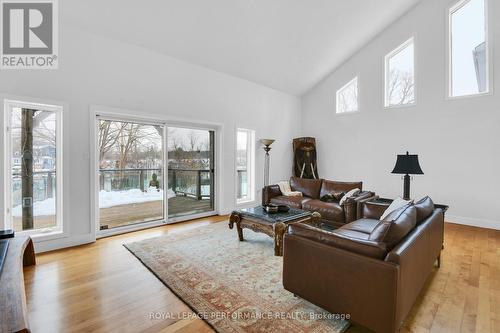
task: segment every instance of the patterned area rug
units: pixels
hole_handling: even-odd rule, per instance
[[[236,231],[228,229],[227,223],[222,222],[213,225],[197,228],[184,233],[174,234],[124,245],[167,286],[218,332],[344,332],[349,326],[349,322],[327,312],[302,299],[296,297],[282,287],[282,258],[274,256],[273,241],[270,237],[244,229],[245,242],[239,242]]]

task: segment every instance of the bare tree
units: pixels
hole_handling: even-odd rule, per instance
[[[43,143],[55,147],[56,145],[56,137],[55,120],[55,116],[53,112],[46,111],[42,111],[36,110],[33,121],[33,133],[38,143]],[[48,125],[51,124],[51,126]]]
[[[189,145],[190,151],[197,151],[199,147],[197,146],[199,139],[199,138],[194,131],[190,131],[189,134]]]
[[[391,105],[396,105],[407,104],[413,102],[414,96],[414,79],[412,73],[408,72],[404,72],[394,69],[390,71],[390,76],[388,90],[388,95],[389,101]]]
[[[346,112],[355,111],[357,104],[358,95],[356,94],[358,93],[357,86],[353,84],[353,85],[350,86],[345,88],[340,95],[339,102],[339,107],[342,112]]]
[[[401,77],[401,88],[400,99],[399,104],[405,104],[410,103],[413,101],[414,97],[414,82],[413,75],[407,72],[405,72]]]
[[[99,151],[100,163],[102,163],[104,159],[106,154],[114,148],[118,140],[122,134],[126,126],[126,123],[107,121],[100,121],[99,128],[99,140],[98,138]]]
[[[124,123],[125,125],[123,129],[117,139],[119,153],[118,168],[122,169],[126,168],[126,163],[127,165],[129,155],[134,147],[137,151],[137,145],[143,137],[147,136],[143,130],[144,125],[131,123]]]

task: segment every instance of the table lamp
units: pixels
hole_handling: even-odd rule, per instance
[[[397,155],[397,159],[396,164],[392,172],[394,174],[401,174],[406,175],[403,177],[404,181],[403,199],[408,200],[410,199],[410,175],[420,174],[424,174],[419,164],[418,155],[411,155],[407,151],[405,155]]]

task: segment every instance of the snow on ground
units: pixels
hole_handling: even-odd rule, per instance
[[[41,201],[34,202],[34,215],[37,216],[46,216],[55,215],[55,198],[48,198],[48,199]],[[19,206],[15,206],[12,210],[12,213],[14,217],[22,217],[22,205],[17,205]]]
[[[158,191],[155,187],[149,187],[146,192],[143,192],[139,189],[134,189],[123,191],[118,191],[108,192],[103,190],[99,192],[99,204],[100,208],[108,208],[121,205],[140,203],[162,200],[163,198],[163,190]],[[34,205],[34,216],[46,216],[55,215],[55,207],[56,203],[54,198],[49,198],[44,200],[35,202]],[[14,217],[22,217],[22,206],[18,205],[13,208],[12,212]],[[168,189],[167,194],[168,199],[172,198],[176,196],[172,189]]]
[[[117,191],[109,192],[101,190],[99,194],[99,208],[107,208],[122,205],[155,201],[163,199],[163,190],[158,191],[155,187],[151,187],[145,192],[143,192],[139,189],[133,189],[125,191]],[[177,196],[170,188],[167,192],[167,197],[170,198]]]

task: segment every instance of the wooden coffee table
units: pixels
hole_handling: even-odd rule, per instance
[[[266,234],[274,239],[274,251],[276,256],[283,256],[283,236],[286,230],[287,225],[291,223],[312,223],[317,224],[321,217],[319,213],[312,213],[307,211],[290,208],[289,212],[267,213],[262,206],[255,207],[237,210],[232,212],[229,222],[229,228],[233,229],[235,223],[240,242],[244,240],[243,235],[243,229],[246,228],[253,231]]]

